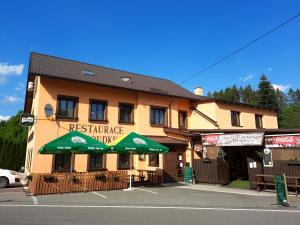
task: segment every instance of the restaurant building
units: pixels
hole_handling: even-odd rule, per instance
[[[214,141],[215,135],[222,135],[234,132],[245,139],[242,145],[238,141],[237,146],[243,146],[242,151],[235,151],[238,147],[227,148],[224,144],[224,152],[229,152],[235,162],[237,158],[246,158],[256,151],[262,152],[266,130],[277,130],[277,115],[275,111],[268,109],[245,104],[220,101],[203,96],[203,88],[195,88],[194,94],[169,80],[104,67],[37,53],[32,53],[30,57],[24,112],[35,116],[35,124],[28,129],[28,138],[25,168],[26,173],[46,173],[66,171],[70,168],[71,159],[70,155],[42,155],[38,153],[39,148],[50,141],[65,134],[70,131],[77,130],[105,143],[111,142],[121,136],[133,131],[150,138],[169,147],[169,154],[134,155],[133,162],[134,170],[153,170],[161,173],[164,182],[174,182],[183,181],[184,166],[191,166],[202,169],[200,176],[204,176],[206,163],[202,168],[196,166],[210,159],[210,166],[215,163],[211,160],[217,159],[222,152]],[[109,170],[113,171],[129,169],[129,155],[123,154],[83,154],[75,156],[74,165],[74,170],[78,172]],[[234,177],[243,177],[245,166],[240,166],[239,173]],[[216,177],[221,167],[215,168]],[[225,144],[229,141],[222,137]],[[205,180],[199,178],[199,182],[205,182]]]

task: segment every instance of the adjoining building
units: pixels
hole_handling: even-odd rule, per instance
[[[170,151],[167,155],[155,154],[134,156],[133,165],[135,170],[154,170],[162,172],[164,182],[174,182],[183,181],[183,168],[188,165],[198,168],[200,164],[210,159],[212,165],[218,154],[223,153],[213,141],[215,136],[238,132],[240,137],[247,137],[240,151],[234,151],[240,147],[227,148],[224,144],[222,148],[232,160],[223,167],[231,169],[234,161],[241,161],[240,169],[223,176],[239,177],[243,178],[247,175],[244,164],[247,157],[263,150],[265,134],[269,130],[273,130],[277,135],[277,115],[275,111],[268,109],[245,104],[219,101],[203,96],[203,88],[195,88],[195,93],[190,92],[172,81],[104,67],[37,53],[32,53],[30,57],[26,95],[24,111],[35,116],[35,123],[28,131],[28,139],[25,168],[27,174],[32,173],[46,173],[62,171],[67,171],[70,167],[70,155],[40,155],[37,150],[46,143],[70,131],[75,130],[82,132],[105,143],[108,143],[123,135],[133,131],[146,136],[169,147]],[[78,172],[109,170],[129,170],[129,155],[121,154],[98,155],[75,155],[74,169]],[[200,176],[210,174],[208,167],[204,167]],[[221,170],[218,166],[213,175],[217,177]],[[222,137],[223,143],[227,143],[229,137]],[[199,178],[202,183],[206,181]]]

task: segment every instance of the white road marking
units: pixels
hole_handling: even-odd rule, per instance
[[[92,193],[99,196],[103,198],[107,198],[107,196],[105,196],[96,192],[92,191],[91,193]]]
[[[36,196],[33,196],[31,192],[28,191],[28,187],[27,186],[23,186],[23,187],[25,191],[25,192],[29,192],[32,199],[34,205],[38,205],[38,201]]]
[[[275,212],[296,213],[300,213],[300,210],[271,209],[267,209],[239,208],[227,208],[199,207],[192,207],[170,206],[149,206],[131,205],[133,206],[127,205],[18,205],[0,204],[0,207],[35,207],[56,208],[112,208],[143,209],[165,209],[184,210],[188,210],[219,211],[238,211],[259,212],[270,212],[274,213]]]
[[[170,185],[162,183],[161,185],[163,186],[170,187]]]
[[[133,188],[134,190],[138,190],[151,193],[156,194],[158,194],[158,192],[156,192],[144,189],[140,188]]]
[[[256,196],[260,197],[264,196],[265,197],[270,197],[274,196],[274,194],[268,193],[246,193],[238,192],[238,189],[237,191],[225,190],[227,191],[220,190],[216,190],[210,189],[212,190],[205,188],[198,188],[183,186],[174,186],[174,188],[185,189],[195,190],[202,191],[216,192],[221,193],[235,194],[240,195]]]

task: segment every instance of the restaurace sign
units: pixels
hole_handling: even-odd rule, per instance
[[[90,136],[95,139],[104,143],[109,143],[115,140],[120,136],[124,134],[124,127],[120,126],[97,125],[85,124],[69,124],[69,131],[73,131],[75,130],[86,134]]]

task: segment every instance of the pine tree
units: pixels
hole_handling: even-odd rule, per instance
[[[271,83],[266,76],[267,75],[262,74],[260,78],[260,81],[257,92],[257,104],[260,106],[272,109],[278,110],[278,101],[276,95],[276,93]]]

